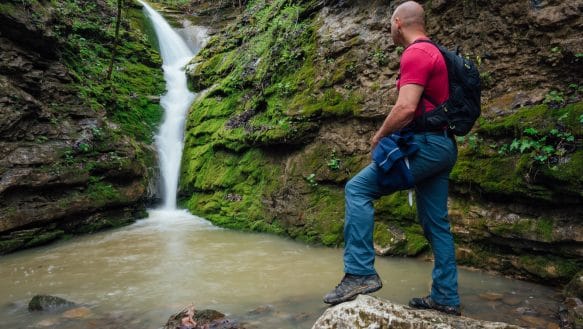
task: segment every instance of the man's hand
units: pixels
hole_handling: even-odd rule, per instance
[[[374,151],[375,148],[383,137],[383,136],[378,133],[378,132],[371,138],[370,142],[371,146],[371,152]]]

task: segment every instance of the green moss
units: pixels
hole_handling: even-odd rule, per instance
[[[86,192],[90,199],[98,204],[104,204],[112,201],[113,200],[119,200],[121,196],[118,190],[114,188],[111,184],[105,182],[99,181],[94,181],[88,185]]]
[[[543,257],[545,256],[534,256],[526,255],[520,257],[518,266],[529,273],[545,280],[558,280],[564,283],[571,279],[580,269],[583,264],[579,261],[558,258],[551,256]]]
[[[304,230],[312,242],[319,243],[328,246],[339,246],[343,240],[344,214],[344,196],[343,192],[337,189],[325,186],[318,186],[310,196],[307,208],[304,213],[306,226]]]
[[[384,223],[375,223],[375,225],[373,235],[373,241],[377,244],[383,247],[387,246],[392,243],[394,242],[395,238],[393,234],[391,232],[388,226]]]
[[[406,256],[415,256],[428,249],[430,246],[426,238],[424,237],[422,229],[419,225],[412,225],[404,229],[406,238]]]
[[[58,239],[64,235],[64,231],[60,230],[54,230],[52,231],[44,232],[40,234],[35,235],[35,236],[24,244],[23,248],[28,248],[43,245]]]
[[[283,230],[275,220],[270,221],[263,205],[263,200],[271,190],[271,186],[278,177],[278,167],[271,164],[261,150],[249,150],[242,154],[238,154],[223,150],[213,150],[211,146],[202,146],[190,150],[189,156],[195,156],[194,161],[185,161],[186,173],[181,179],[181,191],[190,195],[186,204],[189,210],[195,214],[203,216],[217,225],[233,229],[261,231],[262,232],[281,233]],[[195,150],[196,156],[191,152]]]
[[[416,222],[416,206],[414,202],[413,207],[409,206],[408,199],[408,191],[400,191],[387,196],[384,196],[375,202],[375,213],[378,218],[387,221],[402,223],[402,226],[408,226]]]

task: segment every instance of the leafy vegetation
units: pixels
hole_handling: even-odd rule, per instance
[[[151,37],[143,33],[145,23],[143,15],[138,9],[124,7],[120,37],[123,41],[118,46],[114,55],[112,52],[115,35],[115,9],[118,2],[109,0],[106,7],[102,7],[93,1],[80,0],[52,1],[57,18],[61,24],[54,27],[59,37],[64,42],[63,58],[68,67],[73,73],[79,89],[79,95],[96,111],[105,111],[112,120],[119,124],[123,133],[145,142],[151,142],[162,114],[160,105],[152,101],[152,96],[158,96],[165,90],[161,69],[161,59],[152,46]],[[110,80],[106,79],[112,55],[115,60]]]

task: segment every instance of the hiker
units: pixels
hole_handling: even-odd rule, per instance
[[[429,42],[413,42],[430,39],[426,36],[423,7],[412,0],[397,6],[391,18],[391,36],[395,44],[405,47],[400,63],[400,76],[397,81],[398,97],[396,103],[370,142],[374,157],[376,152],[400,132],[409,131],[408,140],[418,148],[415,153],[408,155],[404,162],[409,166],[415,191],[418,218],[434,254],[434,264],[431,292],[428,296],[410,299],[409,305],[415,308],[434,309],[453,315],[460,315],[460,303],[457,287],[457,272],[453,239],[450,229],[447,207],[449,175],[457,159],[457,149],[454,139],[448,135],[446,126],[431,130],[415,129],[415,118],[419,118],[424,112],[429,112],[449,98],[447,66],[439,49]],[[382,288],[382,282],[374,267],[375,254],[373,244],[374,210],[372,201],[403,188],[396,186],[387,187],[378,184],[384,174],[377,162],[372,162],[349,181],[345,186],[344,265],[345,275],[338,286],[324,297],[324,303],[335,304],[354,299],[357,295],[371,293]],[[383,178],[389,181],[397,176],[389,176]]]

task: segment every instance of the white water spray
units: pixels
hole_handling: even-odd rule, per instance
[[[195,54],[178,34],[164,19],[161,15],[144,2],[140,1],[143,5],[145,13],[152,23],[157,37],[163,62],[163,69],[167,92],[161,98],[160,103],[165,112],[164,119],[156,138],[162,181],[162,189],[164,203],[163,208],[167,210],[176,209],[176,203],[178,183],[183,146],[184,123],[187,112],[195,97],[193,93],[188,90],[184,67]]]

